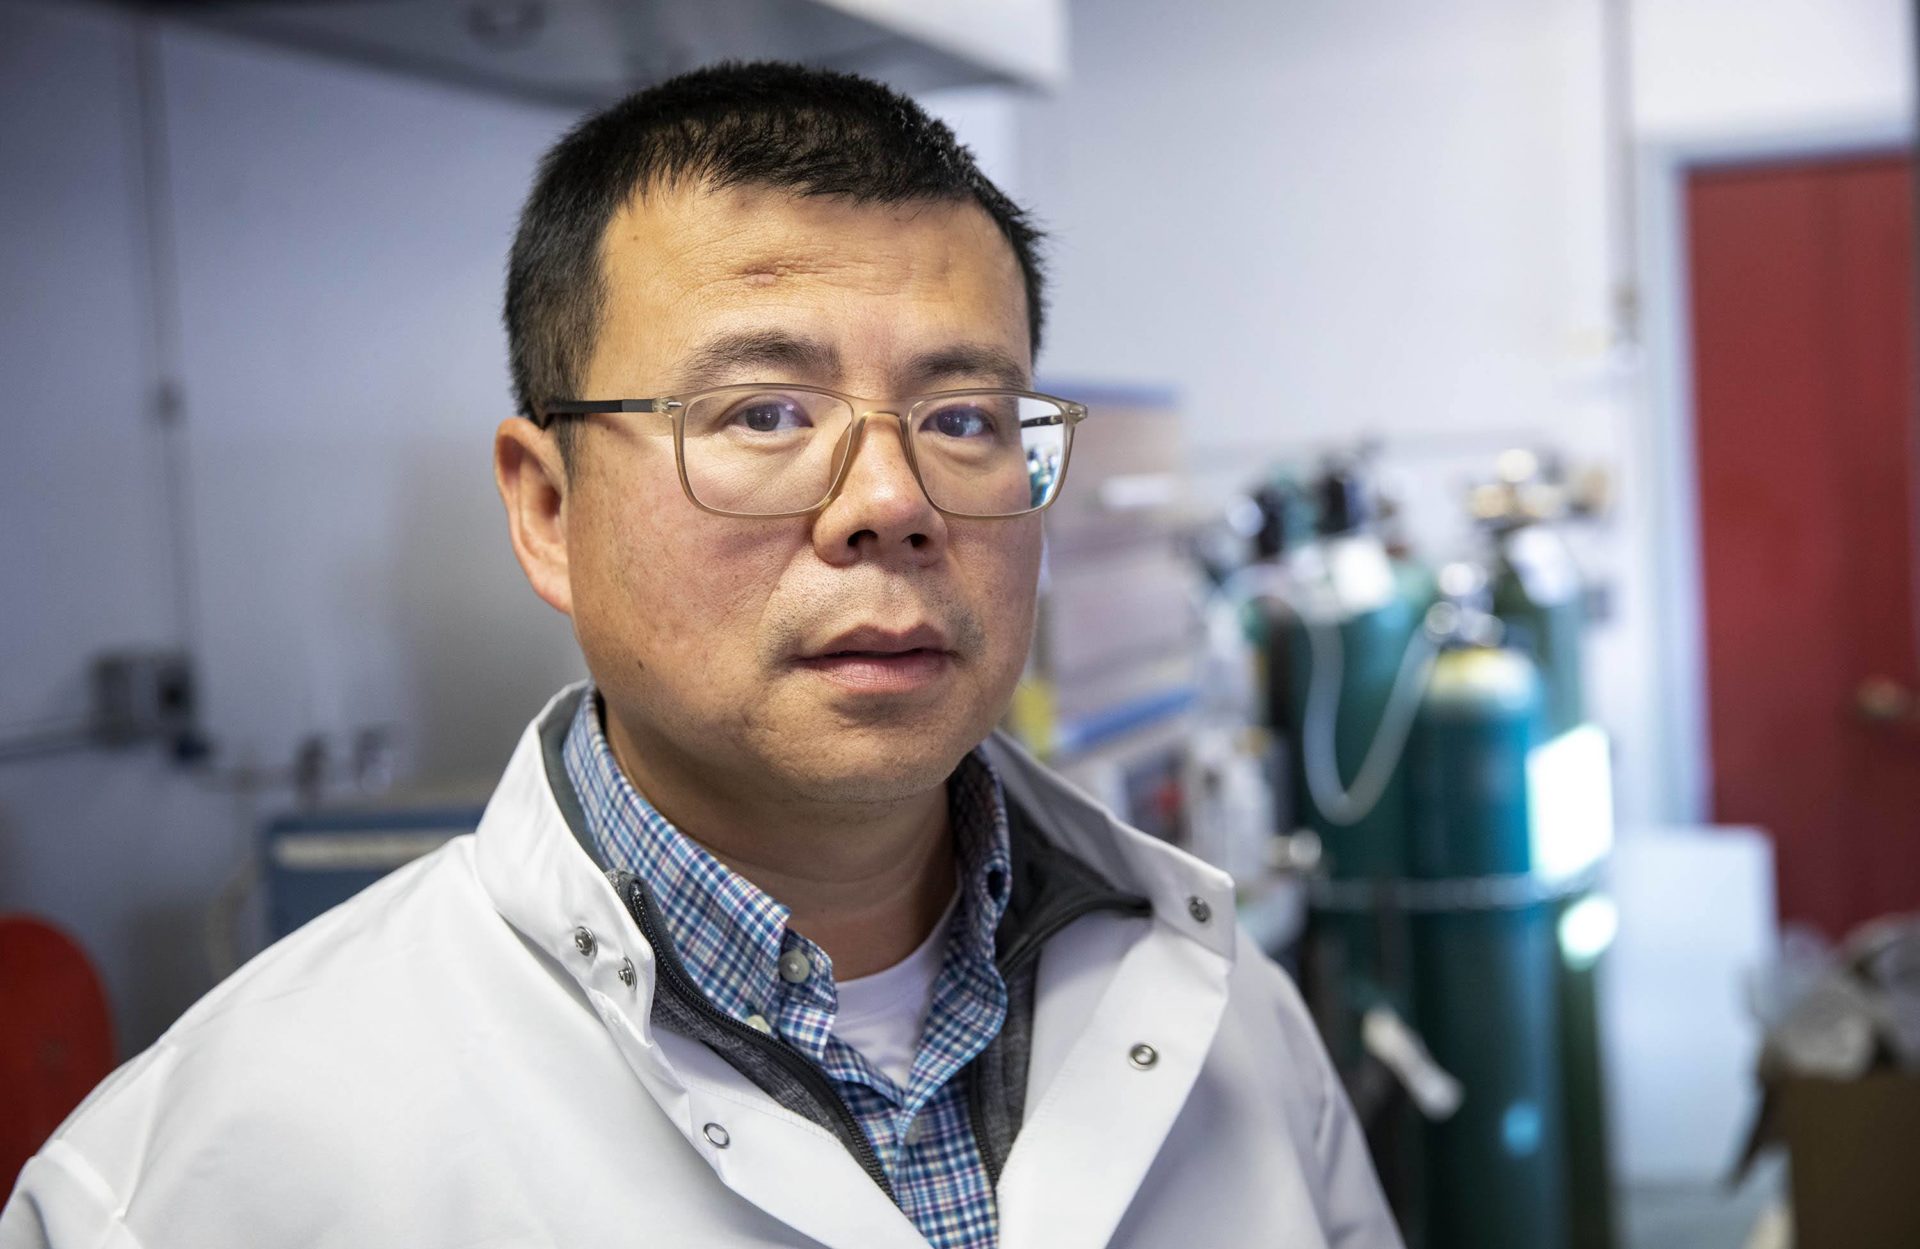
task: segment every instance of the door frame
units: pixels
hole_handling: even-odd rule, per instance
[[[1916,118],[1872,119],[1785,130],[1709,136],[1647,137],[1634,144],[1635,210],[1639,226],[1637,256],[1642,361],[1631,454],[1645,469],[1645,505],[1631,556],[1649,573],[1654,680],[1652,706],[1655,805],[1671,822],[1701,826],[1712,822],[1711,740],[1707,712],[1698,489],[1697,484],[1686,190],[1687,175],[1701,168],[1805,159],[1833,159],[1916,147]]]

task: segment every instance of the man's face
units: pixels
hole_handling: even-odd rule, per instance
[[[911,474],[896,421],[881,416],[868,423],[838,495],[817,513],[786,519],[732,519],[698,510],[679,488],[668,419],[642,414],[589,418],[563,507],[568,608],[624,754],[759,798],[884,803],[936,787],[1000,717],[1030,648],[1041,541],[1039,517],[965,521],[936,512]],[[1012,249],[977,205],[922,202],[890,207],[760,189],[678,187],[638,197],[609,224],[602,257],[608,296],[582,398],[652,397],[750,381],[807,384],[871,398],[860,410],[903,410],[902,397],[969,385],[1026,385],[1031,367],[1024,288]]]

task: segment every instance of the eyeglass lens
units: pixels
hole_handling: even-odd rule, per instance
[[[810,510],[823,502],[847,454],[855,408],[839,397],[799,388],[738,389],[699,397],[690,403],[683,417],[683,457],[689,485],[697,501],[716,510],[746,514],[774,514]],[[989,392],[967,392],[922,401],[907,411],[905,424],[923,484],[932,503],[946,511],[979,516],[1015,515],[1047,505],[1057,489],[1067,453],[1070,428],[1062,406],[1050,400]]]

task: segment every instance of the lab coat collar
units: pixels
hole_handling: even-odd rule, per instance
[[[1068,1072],[1024,1126],[1002,1177],[1003,1241],[1010,1244],[1097,1245],[1110,1235],[1186,1098],[1219,1024],[1236,943],[1230,878],[1168,845],[1119,823],[1090,798],[1047,771],[1011,740],[997,733],[984,745],[1008,795],[1053,842],[1116,884],[1149,898],[1156,937],[1127,952],[1074,1053]],[[498,913],[577,984],[633,1071],[683,1137],[739,1195],[812,1238],[850,1248],[923,1245],[915,1228],[829,1133],[751,1089],[704,1046],[653,1028],[656,958],[611,883],[576,838],[549,773],[542,730],[570,715],[586,686],[575,685],[557,695],[524,734],[481,821],[476,838],[476,870]],[[1117,1038],[1157,1037],[1170,1032],[1153,1080],[1106,1074],[1117,1060],[1103,1051]],[[1075,1217],[1064,1221],[1050,1192],[1062,1173],[1072,1174],[1080,1193]],[[1115,1135],[1097,1126],[1123,1104],[1131,1130]],[[716,1146],[707,1128],[726,1125],[728,1145]]]
[[[571,975],[595,1006],[617,1004],[645,1047],[653,1047],[649,1019],[654,984],[653,955],[610,882],[577,839],[560,807],[548,775],[542,731],[548,724],[569,714],[586,686],[574,684],[556,695],[523,734],[476,830],[476,864],[480,880],[499,914],[531,943]],[[622,978],[629,958],[632,962],[631,987]]]
[[[1054,844],[1091,867],[1119,888],[1147,896],[1156,918],[1165,922],[1173,932],[1195,941],[1231,964],[1236,952],[1233,880],[1230,876],[1166,842],[1120,823],[1095,800],[1040,764],[1008,734],[995,731],[982,746],[1010,802],[1019,805]]]
[[[569,791],[552,783],[543,736],[555,724],[564,726],[588,686],[580,682],[559,692],[523,734],[480,824],[477,859],[480,876],[499,913],[578,980],[585,991],[617,989],[638,1032],[651,1046],[650,1006],[654,985],[653,956],[614,889],[579,841],[556,796]],[[1008,735],[996,731],[982,746],[1007,795],[1054,844],[1092,867],[1116,886],[1148,897],[1156,917],[1232,964],[1236,949],[1232,878],[1171,845],[1120,823],[1093,799],[1041,765]],[[634,985],[629,989],[619,978],[626,958],[634,960]],[[582,952],[581,929],[590,935],[592,953]]]
[[[544,733],[569,719],[586,687],[581,683],[559,693],[523,735],[476,833],[477,872],[498,913],[575,981],[632,1070],[681,1135],[731,1189],[763,1210],[823,1244],[850,1249],[925,1246],[915,1227],[830,1133],[747,1086],[721,1058],[698,1042],[654,1028],[651,1009],[657,985],[655,956],[612,884],[574,835],[549,772]]]
[[[983,745],[1010,801],[1028,812],[1049,839],[1120,887],[1146,895],[1152,907],[1151,932],[1130,944],[1124,929],[1092,929],[1093,946],[1074,941],[1057,976],[1105,978],[1107,986],[1084,1019],[1069,1021],[1078,1036],[1038,1100],[1030,1084],[1026,1117],[997,1185],[1002,1244],[1057,1249],[1097,1249],[1107,1243],[1142,1185],[1208,1057],[1226,1008],[1238,937],[1231,878],[1170,845],[1122,824],[1091,798],[1044,768],[1009,737],[998,732]],[[1073,1202],[1060,1201],[1061,1191],[1074,1192]]]

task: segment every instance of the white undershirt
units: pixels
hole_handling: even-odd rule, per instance
[[[934,986],[945,957],[947,934],[961,895],[958,890],[924,942],[902,961],[881,971],[836,984],[838,1007],[833,1026],[833,1034],[905,1089],[910,1085],[913,1062],[930,1007]]]

